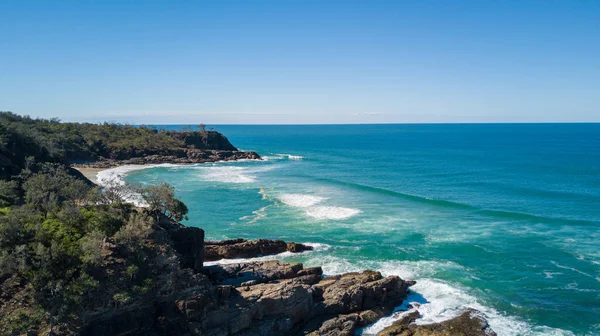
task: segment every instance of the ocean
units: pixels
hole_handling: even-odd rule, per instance
[[[178,195],[190,208],[188,225],[204,228],[207,239],[246,238],[280,239],[313,244],[315,251],[293,255],[289,252],[275,257],[281,260],[304,263],[306,267],[321,266],[326,274],[371,269],[417,281],[408,300],[418,304],[423,323],[443,321],[468,306],[482,311],[498,335],[600,335],[600,124],[398,124],[390,125],[214,126],[239,149],[257,151],[265,160],[191,165],[165,165],[138,170],[122,168],[126,181],[149,184],[165,181],[175,186]],[[393,322],[391,316],[361,331],[365,334],[372,334]]]

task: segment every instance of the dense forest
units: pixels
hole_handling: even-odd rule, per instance
[[[74,333],[80,319],[95,312],[134,303],[148,296],[173,291],[179,269],[178,261],[167,239],[161,238],[161,223],[174,223],[186,217],[187,207],[175,197],[173,187],[165,184],[143,188],[115,182],[100,189],[67,165],[71,160],[113,154],[118,155],[123,151],[159,151],[185,145],[185,137],[177,139],[171,133],[151,128],[109,124],[102,125],[62,123],[55,120],[37,120],[8,113],[1,113],[0,119],[0,330],[2,335],[18,335],[31,332],[35,334],[65,334]],[[133,193],[140,194],[149,207],[137,209],[123,199]]]

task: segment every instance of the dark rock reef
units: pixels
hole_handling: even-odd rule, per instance
[[[288,251],[294,253],[312,250],[312,246],[291,242],[285,242],[281,240],[270,240],[262,239],[250,241],[242,239],[232,239],[234,240],[216,241],[206,241],[204,247],[205,261],[213,261],[223,259],[246,258],[251,258],[276,254]]]
[[[223,161],[232,161],[245,159],[258,160],[262,158],[255,152],[249,152],[233,150],[209,150],[187,149],[183,149],[172,155],[162,155],[156,154],[144,156],[136,156],[122,159],[106,158],[99,158],[98,160],[81,163],[73,163],[72,167],[101,168],[109,168],[121,165],[127,165],[134,164],[138,165],[149,164],[161,164],[165,163],[180,164],[187,164]]]

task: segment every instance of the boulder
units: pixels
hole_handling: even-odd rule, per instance
[[[326,314],[347,314],[351,312],[363,311],[378,307],[387,309],[391,311],[398,303],[403,301],[406,297],[409,285],[397,276],[383,277],[380,272],[366,271],[359,273],[350,273],[344,274],[335,279],[325,279],[323,282],[316,285],[323,288],[323,301],[320,310]]]
[[[420,325],[413,324],[414,321],[420,317],[418,311],[413,312],[406,315],[401,319],[397,321],[377,334],[377,336],[394,336],[398,335],[405,336],[496,336],[496,334],[489,326],[482,313],[473,309],[468,309],[456,317],[447,321],[432,324]]]
[[[260,262],[240,263],[231,264],[208,266],[204,268],[203,273],[206,274],[213,283],[221,285],[228,285],[239,286],[243,284],[250,285],[268,282],[273,280],[286,279],[296,277],[298,272],[302,270],[302,264],[294,264],[277,261],[264,261]]]

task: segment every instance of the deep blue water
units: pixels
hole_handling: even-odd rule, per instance
[[[424,322],[439,321],[455,315],[462,307],[468,306],[483,310],[498,335],[600,334],[600,124],[470,124],[430,125],[235,126],[216,126],[237,148],[258,151],[267,160],[153,168],[130,172],[126,180],[147,183],[164,180],[176,186],[178,194],[191,209],[188,224],[204,228],[208,238],[276,238],[316,244],[317,251],[293,256],[278,256],[285,260],[304,262],[307,266],[322,265],[329,274],[365,269],[372,269],[418,281],[410,300],[425,303],[419,307]],[[390,320],[385,320],[367,331],[375,331]]]

